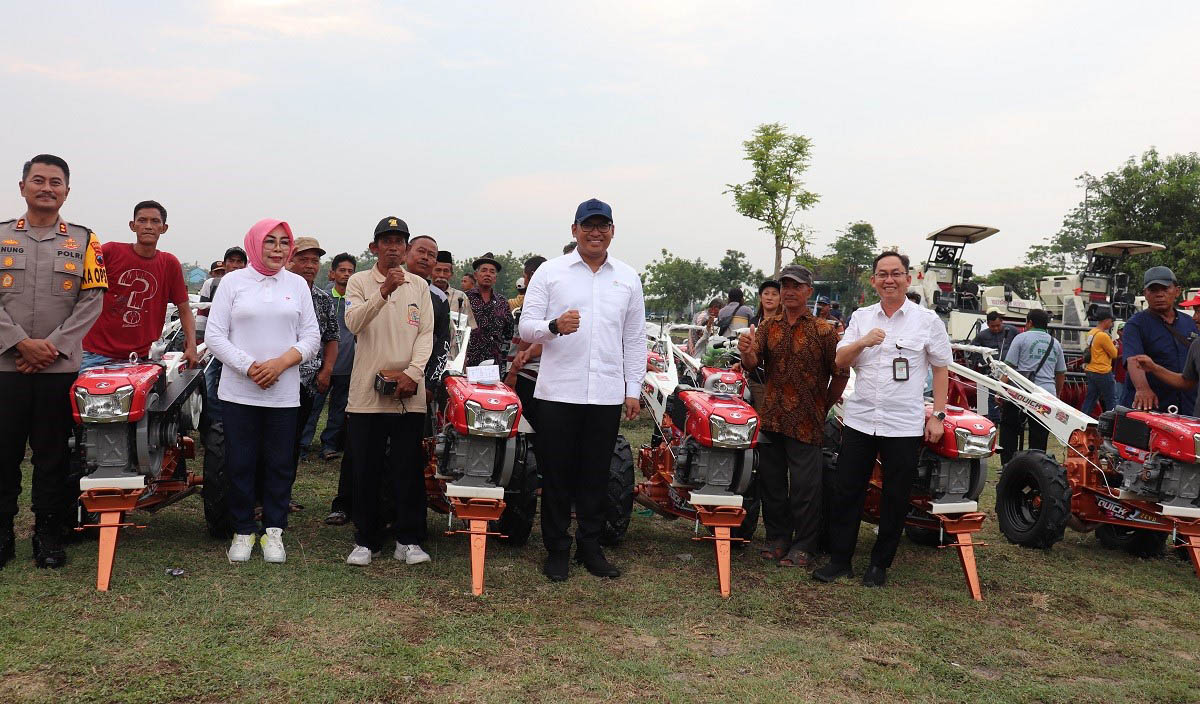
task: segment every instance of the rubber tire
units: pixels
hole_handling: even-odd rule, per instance
[[[1166,541],[1169,535],[1165,532],[1135,529],[1130,537],[1126,551],[1135,557],[1144,558],[1156,558],[1164,556],[1166,551]]]
[[[201,488],[205,520],[209,535],[215,539],[226,540],[231,539],[234,533],[233,522],[228,510],[227,499],[229,488],[229,481],[225,471],[225,460],[223,424],[218,423],[210,425],[203,438],[204,450],[204,481]]]
[[[904,533],[913,543],[924,546],[935,547],[955,544],[955,538],[946,532],[939,541],[939,531],[917,526],[906,525],[904,528]]]
[[[1029,548],[1047,549],[1063,538],[1065,527],[1070,516],[1071,490],[1064,470],[1053,457],[1040,450],[1025,450],[1015,454],[1002,471],[996,490],[996,513],[1000,528],[1009,542]],[[1041,500],[1036,513],[1025,510],[1023,498],[1026,486],[1036,490]]]
[[[537,510],[537,492],[539,484],[536,463],[532,447],[527,446],[526,457],[517,460],[504,497],[506,507],[502,515],[493,525],[491,529],[501,534],[500,541],[513,546],[522,546],[527,543],[531,533]]]
[[[1112,524],[1102,524],[1096,528],[1095,534],[1097,539],[1104,548],[1111,550],[1128,550],[1133,537],[1133,529],[1123,527]]]
[[[610,462],[607,502],[605,508],[605,518],[599,541],[602,546],[612,546],[619,545],[625,537],[631,520],[634,498],[634,462],[632,449],[629,443],[623,435],[618,435]]]

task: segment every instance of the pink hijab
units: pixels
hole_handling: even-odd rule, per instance
[[[284,260],[284,266],[286,266],[294,251],[295,243],[290,226],[284,221],[273,219],[262,219],[253,225],[247,233],[244,240],[244,246],[250,266],[259,273],[268,276],[272,276],[279,272],[270,269],[265,266],[263,255],[263,246],[266,236],[277,227],[281,226],[290,239],[290,245]]]

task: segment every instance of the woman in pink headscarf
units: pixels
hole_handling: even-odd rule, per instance
[[[262,492],[264,534],[261,541],[265,562],[285,562],[286,556],[282,541],[295,474],[293,457],[300,392],[299,364],[313,357],[319,350],[320,334],[308,283],[301,277],[284,269],[294,249],[292,231],[286,222],[265,218],[254,225],[244,238],[249,267],[225,275],[211,305],[206,332],[207,346],[223,364],[218,390],[224,420],[226,472],[229,478],[228,505],[235,533],[227,558],[234,563],[250,559],[259,525],[254,519],[256,468],[261,464],[264,468]]]

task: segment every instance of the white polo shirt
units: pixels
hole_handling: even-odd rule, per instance
[[[638,398],[646,367],[645,308],[640,278],[632,267],[609,256],[595,273],[576,251],[542,263],[529,283],[522,308],[519,330],[522,341],[544,344],[534,396],[538,399],[576,404],[619,405],[627,398]],[[572,308],[580,312],[580,328],[572,334],[557,336],[549,332],[549,323]]]
[[[842,348],[856,341],[875,328],[883,329],[886,339],[880,344],[863,350],[852,367],[855,373],[853,393],[844,396],[844,424],[865,434],[887,437],[910,437],[923,435],[925,422],[923,389],[929,367],[945,367],[952,361],[952,352],[946,328],[937,314],[906,299],[903,305],[890,318],[884,314],[880,303],[855,310],[837,347]],[[893,377],[893,362],[899,355],[908,361],[908,381],[896,381]]]

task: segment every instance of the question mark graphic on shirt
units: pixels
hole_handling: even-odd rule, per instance
[[[140,323],[142,306],[146,301],[154,296],[157,290],[157,283],[154,277],[144,270],[138,269],[130,269],[122,273],[118,280],[119,285],[129,287],[127,307],[122,317],[125,326],[136,326]]]

